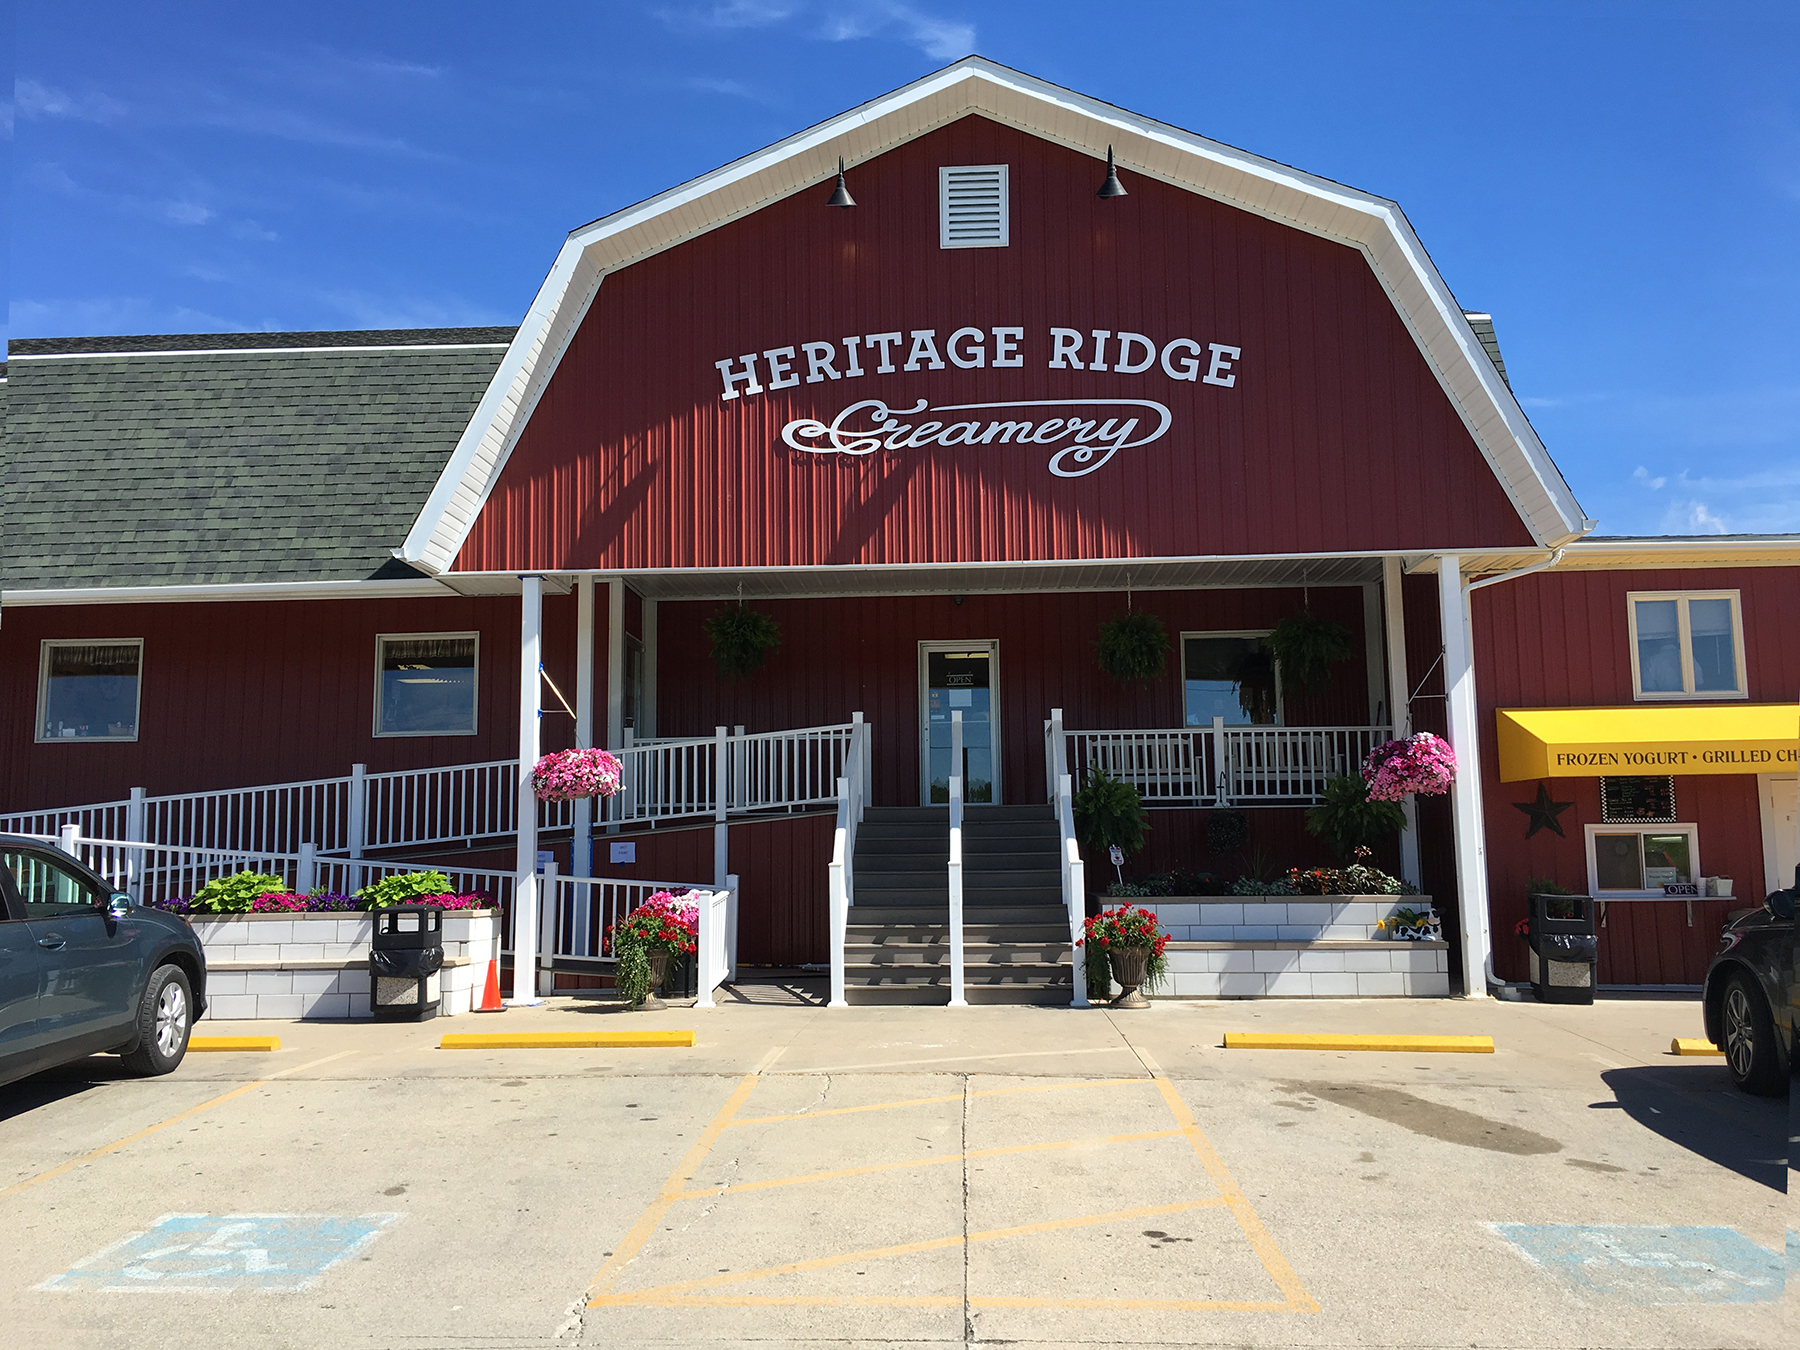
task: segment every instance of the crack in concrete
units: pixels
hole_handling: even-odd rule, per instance
[[[970,1205],[969,1124],[972,1101],[970,1076],[963,1076],[963,1096],[961,1124],[963,1247],[963,1327],[965,1347],[974,1346],[976,1339],[976,1330],[973,1321],[970,1300],[971,1255],[970,1230]]]

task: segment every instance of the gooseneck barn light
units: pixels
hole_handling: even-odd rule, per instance
[[[1109,145],[1106,176],[1096,195],[1102,199],[1120,198],[1129,195],[1117,176],[1114,160],[1113,147]]]
[[[848,208],[857,205],[847,189],[843,159],[840,156],[835,187],[827,202],[829,206]]]

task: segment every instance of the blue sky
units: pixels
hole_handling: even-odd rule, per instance
[[[1474,4],[986,4],[952,0],[663,0],[662,4],[102,3],[60,0],[17,10],[9,327],[11,336],[517,323],[566,231],[913,79],[970,50],[1183,127],[1400,201],[1463,305],[1493,311],[1514,387],[1584,505],[1605,533],[1800,532],[1800,4]]]

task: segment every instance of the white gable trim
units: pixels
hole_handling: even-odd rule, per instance
[[[607,274],[830,179],[839,156],[852,166],[973,112],[1101,159],[1111,144],[1122,167],[1361,250],[1517,511],[1540,547],[1562,545],[1593,528],[1397,204],[1089,98],[977,57],[969,57],[923,79],[710,173],[572,232],[398,556],[431,574],[449,570],[537,402]]]

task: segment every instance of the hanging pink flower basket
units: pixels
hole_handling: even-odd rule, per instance
[[[532,777],[535,796],[542,801],[563,801],[595,796],[604,797],[616,794],[621,789],[622,765],[617,758],[602,748],[560,750],[543,755],[537,762]]]
[[[1423,732],[1387,742],[1374,748],[1364,762],[1363,773],[1369,784],[1368,797],[1372,800],[1398,801],[1407,794],[1440,795],[1449,792],[1457,770],[1457,761],[1451,746],[1437,735]]]

